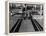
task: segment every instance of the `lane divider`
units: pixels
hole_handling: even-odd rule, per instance
[[[24,19],[21,19],[16,28],[14,32],[18,32],[20,28],[21,24],[23,20]]]
[[[39,31],[34,22],[32,18],[31,20],[32,24],[35,30],[35,31]]]
[[[34,21],[35,24],[38,30],[40,31],[38,25],[36,24],[38,23]],[[35,20],[35,19],[34,18],[34,20]]]
[[[18,23],[20,19],[18,19],[16,23],[14,25],[10,31],[10,33],[14,31],[14,29]]]
[[[40,31],[43,31],[43,27],[35,20],[36,23]]]

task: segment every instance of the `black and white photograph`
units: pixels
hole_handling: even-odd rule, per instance
[[[44,13],[43,9],[44,11],[43,6],[43,4],[38,4],[32,3],[34,4],[30,3],[9,3],[9,33],[13,33],[24,32],[43,32],[44,30],[44,17],[43,14],[44,16],[43,12]]]

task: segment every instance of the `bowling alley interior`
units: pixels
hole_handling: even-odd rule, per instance
[[[43,12],[44,8],[43,10],[43,4],[38,4],[32,3],[34,4],[30,3],[9,3],[9,31],[10,33],[23,32],[43,32],[44,30],[43,26],[44,28],[44,21],[43,23],[44,19],[44,15],[43,17],[44,13],[43,15],[44,10]]]

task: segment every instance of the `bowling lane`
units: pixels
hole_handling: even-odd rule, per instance
[[[36,19],[36,20],[43,28],[44,25],[44,21],[43,23],[44,19],[43,18],[41,19]]]
[[[36,19],[36,20],[43,28],[44,24],[43,21],[45,20],[43,19]]]
[[[15,16],[12,17],[10,14],[9,21],[9,30],[11,30],[13,26],[14,26],[18,19],[17,20]]]
[[[20,27],[19,32],[34,32],[35,31],[32,24],[30,20],[26,19],[28,20],[23,20],[23,22],[22,22]]]

